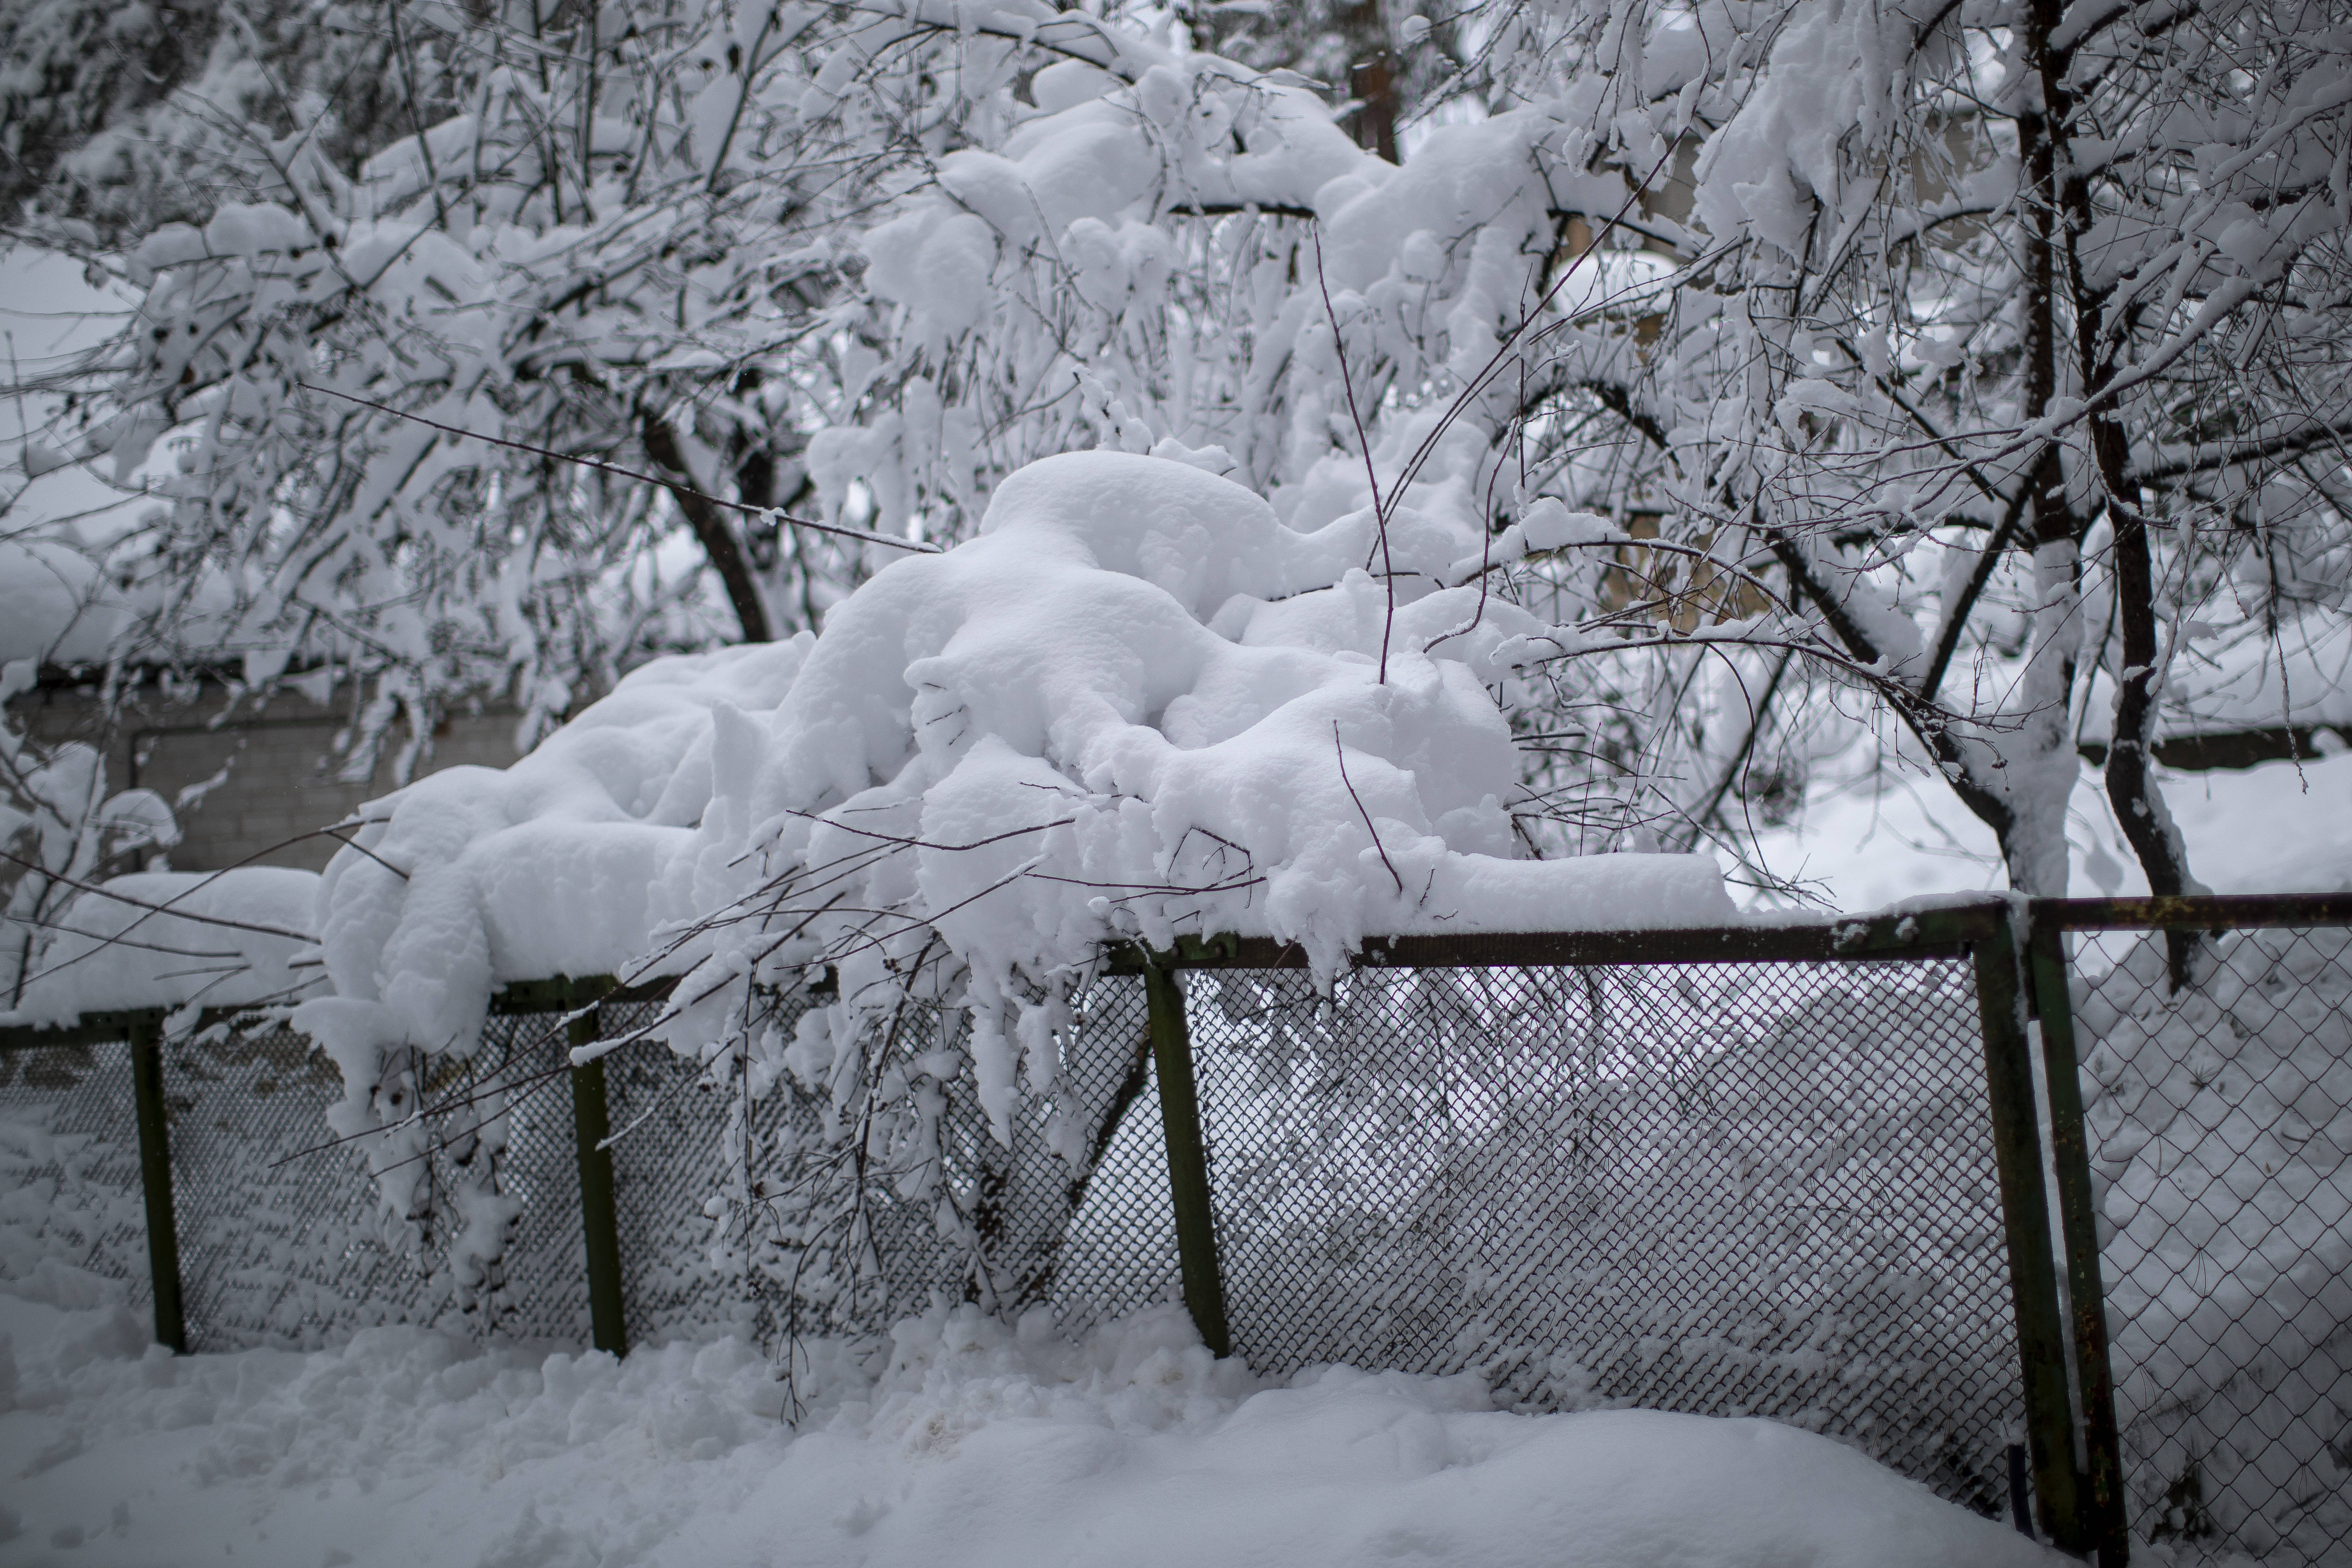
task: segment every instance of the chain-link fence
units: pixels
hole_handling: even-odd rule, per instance
[[[1543,1410],[1617,1405],[1778,1418],[1840,1436],[1983,1512],[2006,1503],[2006,1447],[2021,1415],[1976,990],[1967,963],[1950,959],[1889,964],[1692,964],[1358,972],[1319,997],[1303,972],[1224,972],[1196,976],[1189,1007],[1235,1348],[1273,1371],[1326,1362],[1481,1375],[1507,1405]]]
[[[152,1303],[138,1137],[131,1114],[133,1097],[131,1052],[122,1041],[100,1041],[0,1053],[0,1266],[14,1287],[52,1297],[61,1289],[70,1293],[62,1304],[89,1305],[51,1260],[121,1284],[131,1304],[144,1309]]]
[[[2185,921],[2168,930],[2084,932],[2075,937],[2074,1014],[2083,1054],[2089,1141],[2128,1505],[2139,1534],[2196,1555],[2236,1552],[2280,1562],[2352,1561],[2352,928],[2314,927],[2223,931],[2200,940]]]
[[[2036,1484],[2081,1489],[2075,1544],[2095,1541],[2105,1387],[2084,1352],[2111,1331],[2122,1501],[2135,1536],[2190,1558],[2236,1552],[2285,1563],[2352,1555],[2352,925],[2255,929],[2243,902],[2034,904],[2031,925],[2073,983],[1979,993],[2011,953],[2012,909],[1756,933],[1399,942],[1324,990],[1267,944],[1161,955],[1181,973],[1156,993],[1131,963],[1075,1001],[1061,1077],[997,1144],[967,1087],[949,1085],[940,1134],[943,1172],[1018,1288],[1075,1331],[1160,1300],[1215,1301],[1214,1332],[1268,1373],[1323,1362],[1478,1375],[1507,1407],[1556,1411],[1616,1405],[1774,1417],[1843,1438],[1981,1512],[2011,1504],[2020,1441],[2033,1438]],[[885,1324],[937,1299],[984,1294],[929,1207],[876,1195],[873,1279],[827,1282],[746,1231],[772,1152],[819,1139],[823,1108],[782,1080],[771,1093],[648,1038],[616,1050],[595,1070],[609,1139],[582,1139],[562,1008],[577,988],[495,1015],[483,1050],[419,1088],[448,1123],[501,1136],[499,1186],[520,1217],[491,1278],[461,1286],[446,1228],[384,1214],[362,1156],[326,1131],[338,1075],[292,1033],[211,1031],[159,1047],[189,1346],[316,1345],[371,1323],[407,1321],[582,1345],[593,1334],[594,1156],[607,1161],[613,1265],[628,1341]],[[0,1052],[0,1270],[17,1282],[55,1257],[150,1297],[131,1048],[84,1033],[74,1043]],[[1171,1038],[1197,1087],[1198,1110],[1164,1119],[1160,1068]],[[2069,1186],[2065,1075],[2030,1084],[2068,1056],[2080,1056],[2079,1186]],[[1192,1242],[1171,1156],[1191,1139],[1207,1166]],[[651,1023],[658,1000],[608,1002],[596,1032],[614,1039]],[[912,1022],[923,1051],[961,1049],[961,1016],[937,1010]],[[1047,1132],[1055,1115],[1096,1130],[1076,1158]],[[425,1184],[450,1192],[465,1176],[436,1144]],[[2043,1015],[2039,1036],[2002,1023],[2020,1001]],[[1147,996],[1182,998],[1173,1036]]]

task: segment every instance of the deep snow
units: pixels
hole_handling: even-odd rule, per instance
[[[618,1568],[622,1564],[1330,1564],[1375,1563],[1717,1565],[2028,1564],[2060,1562],[2001,1524],[1969,1514],[1832,1441],[1772,1423],[1624,1411],[1532,1417],[1492,1411],[1477,1381],[1316,1368],[1280,1386],[1208,1356],[1176,1310],[1160,1308],[1068,1345],[1038,1316],[1015,1331],[971,1313],[938,1311],[900,1327],[887,1363],[867,1373],[835,1342],[811,1346],[798,1427],[781,1420],[786,1392],[759,1353],[733,1339],[640,1351],[623,1363],[511,1344],[487,1348],[416,1329],[369,1330],[338,1351],[174,1357],[143,1347],[142,1327],[94,1278],[54,1266],[0,1292],[0,1558],[25,1565],[279,1563],[296,1568],[432,1563],[465,1568]]]

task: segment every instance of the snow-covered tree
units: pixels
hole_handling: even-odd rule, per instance
[[[216,172],[171,188],[235,194],[198,214],[151,199],[153,225],[111,265],[149,294],[138,324],[75,381],[84,445],[129,475],[170,432],[169,514],[114,552],[234,601],[225,647],[373,673],[377,724],[488,681],[548,718],[666,636],[767,636],[806,624],[886,554],[774,518],[777,506],[898,537],[961,538],[998,478],[1039,456],[1085,444],[1218,446],[1296,527],[1373,504],[1392,527],[1437,512],[1496,538],[1496,592],[1575,632],[1508,695],[1532,738],[1528,837],[1549,847],[1739,840],[1738,805],[1787,783],[1759,761],[1827,681],[1885,715],[1999,834],[2017,885],[2055,889],[2086,703],[2118,701],[2106,787],[2153,887],[2190,885],[2144,758],[2179,644],[2285,633],[2300,616],[2341,614],[2340,512],[2343,66],[2326,8],[2272,5],[2064,18],[2048,7],[1648,6],[1496,5],[1444,22],[1445,52],[1411,13],[1115,16],[992,5],[410,8],[342,53],[226,26],[167,119],[208,132],[148,139]],[[1354,147],[1303,79],[1189,51],[1197,37],[1325,72],[1376,21],[1451,111],[1401,169]],[[50,184],[48,237],[139,183],[102,131]],[[1514,561],[1506,525],[1546,494],[1622,531]],[[733,615],[675,626],[678,532],[690,532]],[[321,70],[381,68],[359,117],[384,146],[355,163]]]

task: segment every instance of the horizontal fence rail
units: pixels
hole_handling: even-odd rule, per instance
[[[1056,1096],[1110,1110],[1076,1166],[1049,1148],[1040,1103],[998,1156],[967,1089],[950,1092],[947,1159],[1024,1190],[1067,1190],[1065,1208],[1008,1224],[1013,1270],[1074,1331],[1160,1300],[1182,1300],[1209,1344],[1276,1373],[1322,1361],[1481,1375],[1506,1406],[1541,1411],[1616,1405],[1773,1416],[1841,1437],[1985,1513],[2009,1510],[2021,1448],[2043,1534],[2120,1565],[2134,1538],[2187,1552],[2316,1561],[2352,1548],[2352,895],[1944,901],[1861,919],[1768,921],[1710,930],[1375,937],[1318,993],[1301,948],[1231,936],[1112,951],[1074,1005]],[[173,1037],[161,1009],[87,1015],[65,1028],[0,1027],[0,1152],[40,1251],[117,1278],[175,1348],[323,1343],[368,1323],[410,1321],[624,1351],[629,1343],[732,1328],[772,1341],[810,1327],[798,1295],[694,1216],[739,1173],[742,1152],[816,1139],[819,1112],[802,1096],[718,1080],[651,1038],[573,1068],[572,1045],[646,1033],[670,984],[556,977],[504,986],[476,1058],[431,1060],[428,1100],[491,1106],[499,1192],[519,1215],[502,1256],[476,1279],[448,1231],[385,1213],[363,1159],[324,1130],[339,1075],[299,1035],[209,1013]],[[927,1212],[882,1199],[869,1217],[885,1277],[824,1321],[876,1326],[966,1286]],[[961,1017],[945,1009],[919,1022],[931,1049],[961,1047]],[[456,1145],[423,1155],[425,1186],[457,1184]]]

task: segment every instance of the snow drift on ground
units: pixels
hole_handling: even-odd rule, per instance
[[[1993,834],[1967,811],[1947,784],[1928,773],[1889,768],[1824,782],[1811,792],[1797,822],[1761,834],[1758,858],[1775,873],[1811,883],[1839,910],[1862,911],[1924,894],[1998,889],[2007,885]],[[2198,879],[2218,892],[2335,891],[2352,889],[2352,752],[2303,761],[2265,763],[2248,769],[2187,772],[2158,768],[2159,782]],[[2076,896],[2146,894],[2146,879],[2109,812],[2098,772],[2085,763],[2070,807],[2071,891]]]
[[[641,1350],[624,1362],[509,1344],[487,1348],[416,1329],[366,1331],[340,1351],[170,1357],[94,1277],[53,1269],[41,1283],[0,1287],[0,1556],[23,1564],[262,1563],[531,1568],[750,1564],[1329,1563],[1723,1565],[2030,1564],[2055,1561],[2005,1525],[1969,1515],[1830,1440],[1771,1423],[1627,1411],[1531,1417],[1491,1411],[1476,1381],[1316,1368],[1278,1387],[1208,1356],[1176,1309],[1158,1309],[1066,1344],[1038,1314],[1013,1330],[962,1309],[903,1323],[886,1363],[864,1367],[837,1342],[808,1346],[798,1427],[782,1421],[787,1392],[761,1354],[734,1339]]]

